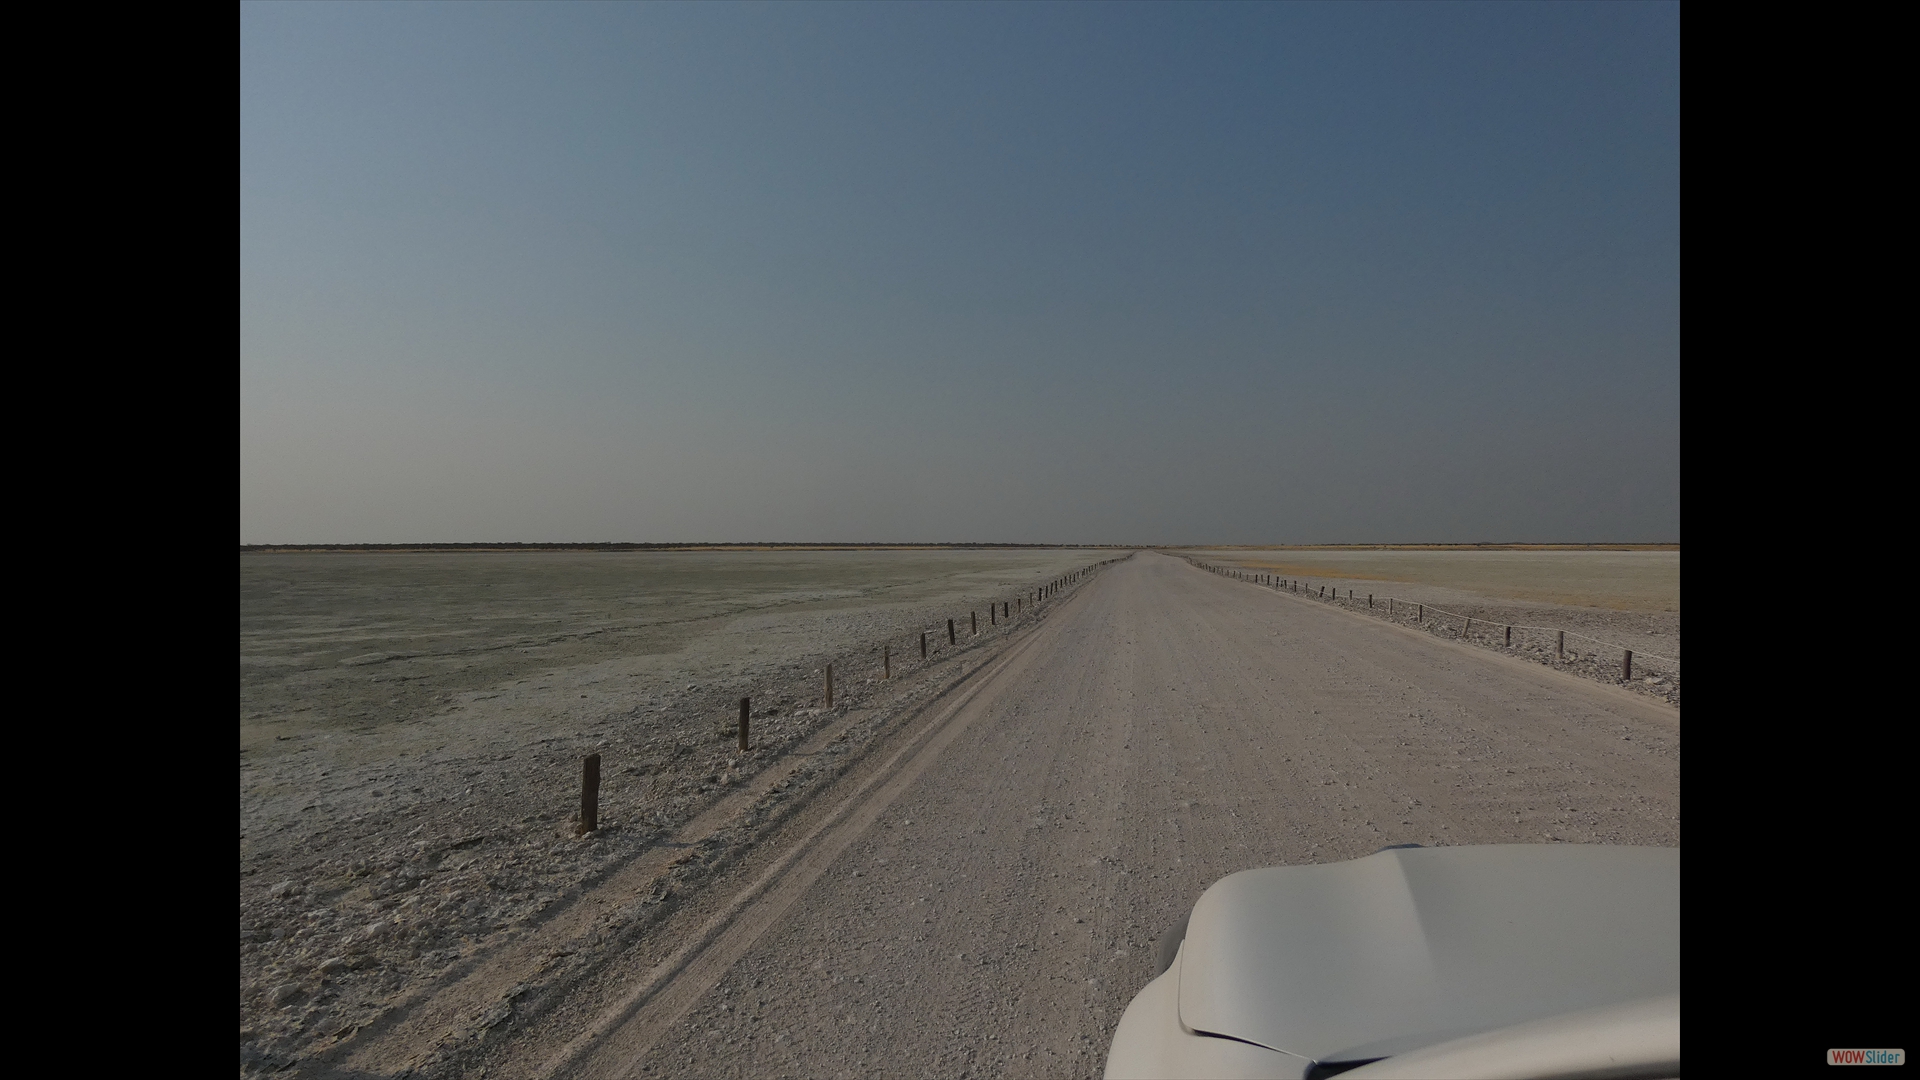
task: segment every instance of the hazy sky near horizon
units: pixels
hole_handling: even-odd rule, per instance
[[[1677,4],[247,4],[240,9],[240,525],[241,543],[493,541],[942,541],[1105,544],[1679,540],[1679,37]]]

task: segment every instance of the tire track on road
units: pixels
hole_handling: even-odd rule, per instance
[[[622,1078],[701,995],[706,994],[777,919],[878,816],[922,774],[978,713],[968,709],[982,693],[1025,671],[1038,644],[1057,633],[1058,617],[1078,600],[1077,592],[1026,638],[964,681],[973,683],[946,705],[926,728],[865,779],[831,814],[708,920],[694,938],[646,975],[584,1032],[572,1039],[538,1071],[538,1077]]]

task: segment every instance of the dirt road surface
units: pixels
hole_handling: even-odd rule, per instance
[[[1644,697],[1207,573],[1174,558],[1144,552],[1095,576],[1031,631],[961,678],[644,940],[628,944],[528,1023],[410,1063],[424,1074],[565,1077],[1097,1076],[1121,1011],[1152,974],[1152,944],[1215,879],[1244,868],[1359,858],[1388,844],[1553,842],[1679,846],[1679,711]],[[402,1076],[405,1054],[374,1040],[314,1075]]]

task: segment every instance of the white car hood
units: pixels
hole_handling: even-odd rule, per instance
[[[1503,845],[1389,850],[1348,862],[1251,870],[1226,877],[1208,889],[1195,905],[1180,955],[1178,1012],[1185,1029],[1242,1040],[1315,1060],[1359,1060],[1399,1053],[1473,1032],[1679,990],[1679,850],[1588,845]]]

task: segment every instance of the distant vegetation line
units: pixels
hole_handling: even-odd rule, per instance
[[[241,553],[353,551],[410,552],[439,551],[693,551],[716,550],[873,550],[1020,549],[1077,549],[1134,547],[1138,545],[1006,543],[806,543],[766,542],[704,543],[575,543],[476,542],[468,543],[360,544],[242,544]]]
[[[673,543],[600,542],[596,543],[473,542],[469,543],[329,544],[241,544],[241,553],[310,552],[561,551],[870,550],[1109,549],[1296,551],[1332,550],[1337,551],[1392,550],[1424,551],[1487,550],[1491,551],[1570,550],[1680,550],[1679,543],[1449,543],[1254,545],[1054,544],[1030,543],[815,543],[793,542]]]
[[[1505,550],[1522,551],[1545,550],[1648,550],[1679,551],[1681,545],[1677,543],[1538,543],[1488,542],[1484,543],[1442,543],[1271,545],[1181,545],[1181,550],[1217,550],[1293,551],[1328,550],[1354,551],[1371,550],[1425,550],[1442,551],[1465,550]]]

